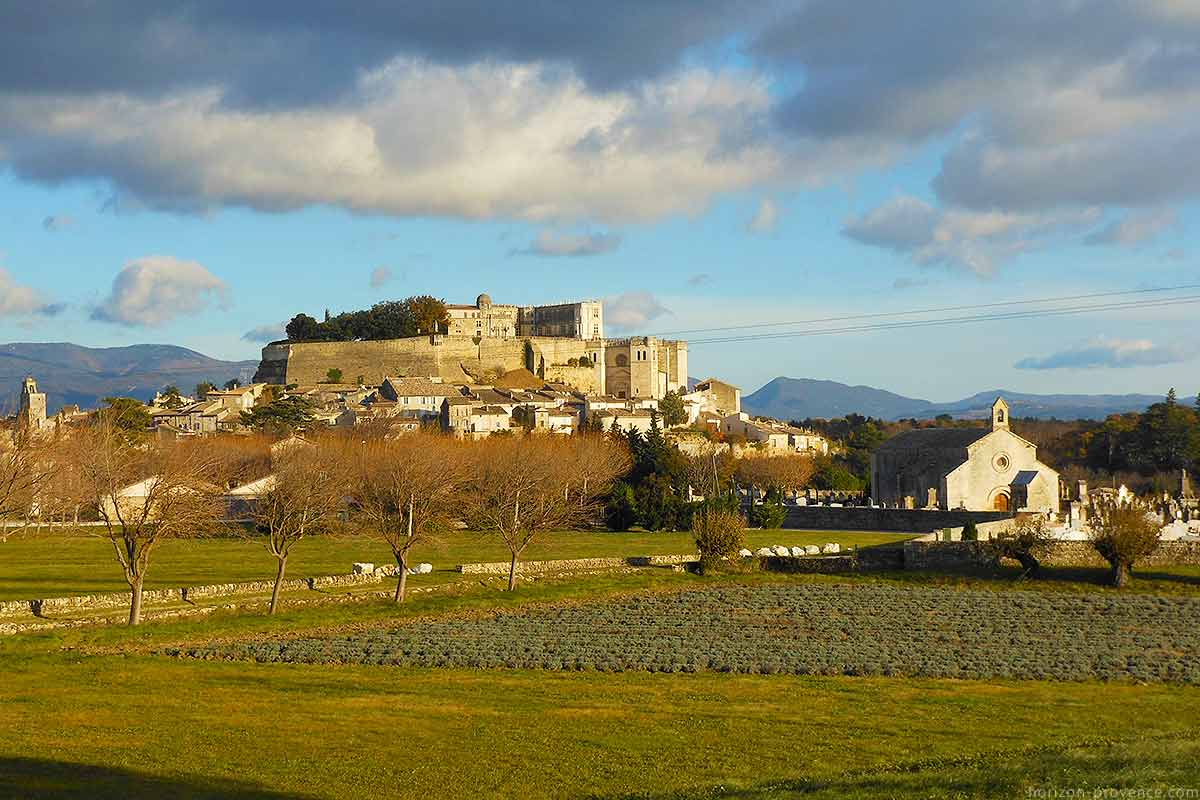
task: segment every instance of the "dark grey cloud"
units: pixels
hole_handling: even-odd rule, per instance
[[[526,247],[510,251],[510,255],[529,255],[545,257],[580,257],[601,255],[612,252],[620,246],[621,238],[619,234],[597,232],[585,233],[568,233],[544,230]]]
[[[844,224],[842,234],[855,241],[910,257],[918,265],[965,269],[981,276],[991,276],[1002,263],[1023,254],[1052,245],[1066,235],[1093,226],[1098,218],[1098,210],[1027,213],[975,211],[965,209],[936,207],[918,198],[901,195],[864,214],[849,218]]]
[[[122,92],[148,96],[215,85],[228,86],[230,103],[255,106],[284,106],[328,101],[351,87],[359,71],[377,68],[396,56],[414,56],[456,66],[484,60],[559,63],[577,70],[592,87],[611,88],[660,74],[677,65],[686,50],[724,36],[745,16],[733,0],[611,0],[601,3],[536,0],[507,4],[470,0],[433,0],[399,3],[371,0],[349,4],[335,0],[94,0],[88,3],[44,0],[34,3],[5,2],[0,7],[0,91],[85,93]]]
[[[1040,357],[1027,357],[1015,363],[1015,368],[1025,370],[1039,370],[1147,367],[1186,362],[1195,358],[1197,352],[1192,348],[1176,344],[1159,346],[1150,340],[1130,340],[1110,339],[1101,337],[1088,343]]]

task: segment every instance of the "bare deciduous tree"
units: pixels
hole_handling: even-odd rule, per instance
[[[288,559],[295,545],[306,537],[329,528],[343,507],[349,486],[345,448],[329,440],[318,441],[312,447],[294,447],[280,452],[274,460],[272,473],[266,480],[264,490],[250,504],[249,516],[267,549],[278,561],[268,614],[274,614],[278,607],[282,583],[285,579]]]
[[[55,473],[49,448],[25,432],[18,431],[11,441],[0,442],[0,542],[5,541],[12,531],[11,524],[17,522],[17,528],[22,528],[40,514],[46,504],[41,492]]]
[[[766,490],[775,489],[779,491],[797,491],[806,487],[809,483],[815,471],[815,465],[813,457],[802,455],[783,455],[779,456],[750,456],[736,459],[735,476],[739,483]]]
[[[62,489],[74,495],[60,500],[94,507],[131,591],[129,625],[140,623],[143,587],[153,551],[162,540],[195,537],[212,530],[220,519],[220,478],[214,464],[201,448],[177,443],[139,443],[111,421],[100,417],[68,438],[63,446],[73,480],[62,483]]]
[[[479,529],[497,534],[510,550],[509,590],[515,590],[517,568],[520,556],[538,535],[550,530],[573,527],[589,519],[594,510],[595,496],[570,497],[571,486],[582,486],[578,471],[583,468],[571,443],[557,436],[528,436],[523,438],[493,437],[475,444],[472,450],[473,478],[470,484],[470,520]],[[589,490],[594,492],[597,475],[593,474]]]
[[[414,546],[432,539],[450,527],[453,516],[462,510],[463,492],[467,475],[464,444],[447,437],[431,434],[415,434],[392,440],[375,440],[364,443],[352,479],[352,492],[362,517],[371,531],[385,540],[392,550],[399,571],[394,601],[404,601],[410,552]]]

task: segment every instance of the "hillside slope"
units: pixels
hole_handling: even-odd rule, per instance
[[[147,344],[108,348],[91,348],[69,343],[0,343],[0,410],[9,414],[16,408],[21,380],[27,375],[35,376],[41,390],[47,393],[51,412],[66,404],[76,403],[86,408],[97,406],[105,396],[120,395],[147,400],[164,385],[175,384],[187,395],[200,381],[210,381],[219,385],[233,378],[246,381],[253,373],[258,361],[221,361],[186,348],[169,345]]]
[[[1103,419],[1111,414],[1142,410],[1163,398],[1153,395],[1039,395],[998,389],[979,393],[955,402],[941,403],[911,398],[868,386],[853,386],[831,381],[778,377],[754,392],[743,397],[743,407],[747,412],[787,420],[811,417],[832,418],[854,413],[890,420],[913,417],[928,418],[946,413],[959,418],[987,418],[990,414],[990,406],[997,396],[1003,395],[1011,406],[1014,416],[1043,419]]]

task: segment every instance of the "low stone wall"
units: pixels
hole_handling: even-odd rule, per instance
[[[904,570],[926,570],[951,569],[975,566],[995,566],[996,559],[987,543],[981,542],[904,542],[902,550]]]
[[[130,593],[121,592],[4,602],[0,604],[0,617],[39,617],[51,614],[68,614],[81,611],[95,611],[124,608],[130,604]],[[143,604],[185,602],[243,594],[267,594],[273,590],[274,581],[258,581],[254,582],[218,584],[144,591],[142,597]],[[387,575],[387,570],[382,569],[368,574],[333,575],[286,580],[280,585],[283,591],[323,590],[331,588],[359,586],[380,583]]]
[[[761,564],[764,569],[774,572],[805,574],[841,573],[855,572],[861,570],[857,560],[853,555],[832,555],[828,556],[761,556]]]
[[[1151,567],[1178,566],[1183,565],[1200,566],[1200,542],[1173,542],[1163,542],[1150,554],[1136,563],[1135,570]],[[1050,553],[1041,562],[1051,566],[1085,566],[1108,567],[1108,563],[1101,558],[1089,542],[1057,542]]]
[[[787,513],[782,527],[792,529],[825,530],[851,530],[926,533],[947,528],[962,528],[968,522],[973,522],[977,525],[1010,519],[1010,515],[1005,512],[979,512],[894,509],[859,507],[798,506],[787,508]]]

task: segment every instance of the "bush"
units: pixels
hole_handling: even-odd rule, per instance
[[[974,521],[968,520],[964,527],[961,536],[961,540],[973,542],[979,540],[979,537],[977,527]]]
[[[997,558],[1008,558],[1016,560],[1021,564],[1027,575],[1036,575],[1040,569],[1040,559],[1049,548],[1052,538],[1047,526],[1046,519],[1039,515],[1020,519],[1010,531],[1002,534],[992,542],[992,550]]]
[[[786,517],[786,509],[781,503],[769,501],[760,505],[752,506],[750,512],[750,525],[764,529],[777,529],[781,527]]]
[[[723,559],[737,557],[744,541],[745,520],[738,514],[712,506],[699,509],[693,516],[692,529],[700,556],[701,572],[707,572]]]
[[[1159,524],[1151,515],[1150,510],[1145,504],[1135,501],[1123,503],[1105,499],[1094,504],[1092,512],[1092,544],[1101,557],[1111,565],[1111,585],[1121,588],[1127,584],[1131,570],[1137,561],[1155,550],[1159,542]]]

